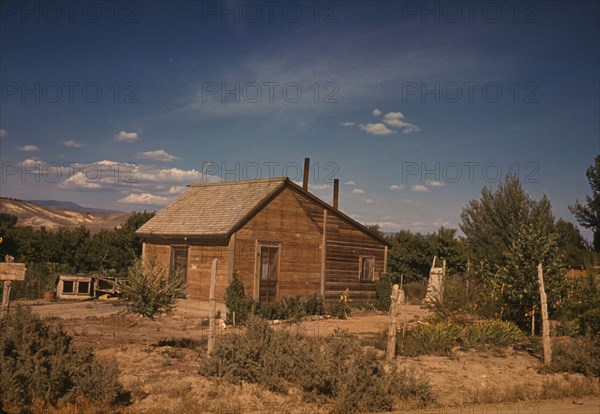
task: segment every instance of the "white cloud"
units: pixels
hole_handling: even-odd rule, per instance
[[[374,204],[374,200],[370,199],[366,198],[368,199],[364,199],[364,202],[368,204]]]
[[[378,109],[374,109],[372,112],[373,115],[376,116],[380,116],[382,113],[382,111]]]
[[[136,157],[142,159],[148,159],[152,160],[168,162],[180,159],[179,157],[172,155],[161,149],[162,150],[149,151],[143,152],[136,154]]]
[[[370,123],[365,124],[359,124],[360,129],[364,131],[368,134],[383,136],[387,136],[388,135],[393,134],[397,131],[390,130],[385,124],[381,123],[376,123],[374,124]]]
[[[8,132],[5,130],[0,128],[0,137],[4,137],[8,135]]]
[[[186,186],[171,186],[168,191],[169,194],[179,194],[186,190]]]
[[[424,185],[418,184],[412,186],[412,191],[417,192],[427,192],[431,191]]]
[[[429,181],[429,180],[425,182],[425,185],[432,187],[441,187],[445,185],[445,182],[437,181]]]
[[[73,140],[69,140],[64,142],[63,141],[63,145],[67,147],[78,148],[84,147],[84,144],[77,142]]]
[[[363,194],[365,193],[364,190],[363,190],[359,188],[356,188],[352,190],[352,194]]]
[[[392,184],[394,185],[390,185],[389,189],[393,191],[402,191],[400,190],[404,189],[404,185],[400,184]]]
[[[139,137],[137,132],[131,132],[121,131],[113,137],[115,141],[122,142],[132,142],[136,141],[140,138]]]
[[[133,178],[141,182],[149,182],[153,183],[157,182],[170,183],[184,183],[206,181],[219,181],[218,177],[204,175],[195,169],[189,170],[182,170],[177,168],[163,169],[144,169],[140,168],[136,173]]]
[[[344,182],[344,185],[347,185],[352,186],[356,184],[354,181],[351,180],[349,181]]]
[[[161,196],[154,195],[149,193],[142,193],[138,194],[130,194],[116,202],[123,204],[146,205],[151,205],[158,206],[165,205],[169,202],[168,198]]]
[[[387,125],[398,128],[403,129],[404,133],[416,132],[420,131],[420,128],[414,124],[403,121],[405,117],[401,112],[388,112],[384,117],[383,122]]]
[[[93,177],[80,171],[74,174],[58,185],[59,188],[68,190],[85,189],[97,190],[102,188],[101,182],[103,178],[99,177],[100,178]]]
[[[350,128],[354,127],[355,123],[353,122],[344,122],[340,123],[340,125],[347,128]]]
[[[39,151],[39,147],[38,147],[35,145],[24,145],[26,146],[18,147],[16,148],[20,151],[27,152],[34,152]]]

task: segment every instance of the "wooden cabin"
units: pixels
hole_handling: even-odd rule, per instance
[[[208,301],[212,260],[218,257],[216,300],[223,303],[226,288],[235,274],[241,276],[247,297],[262,302],[276,301],[284,297],[321,295],[328,301],[336,301],[345,289],[350,289],[349,297],[355,304],[375,299],[374,283],[386,269],[388,242],[364,226],[307,191],[306,174],[303,188],[286,178],[195,184],[136,231],[143,239],[143,257],[154,254],[160,264],[172,274],[179,271],[185,279],[188,298]],[[337,192],[338,184],[337,179],[334,187]],[[334,192],[334,205],[338,198]]]

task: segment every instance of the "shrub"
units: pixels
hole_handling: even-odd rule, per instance
[[[235,312],[235,318],[236,324],[244,324],[250,314],[252,307],[252,301],[246,299],[243,283],[240,276],[234,273],[233,278],[225,293],[225,303],[227,308],[226,319],[227,324],[233,324],[233,316]]]
[[[375,282],[374,286],[376,291],[376,295],[377,299],[375,303],[375,308],[380,311],[388,311],[391,303],[391,297],[393,284],[396,283],[395,277],[387,273],[380,276],[380,279]]]
[[[482,322],[466,325],[461,334],[461,340],[465,345],[472,346],[483,345],[487,344],[495,346],[507,346],[525,340],[525,335],[514,323],[507,321],[490,320]]]
[[[133,266],[129,268],[127,279],[118,281],[118,288],[121,292],[121,300],[126,303],[128,312],[137,314],[149,320],[153,320],[159,315],[172,312],[178,297],[180,297],[182,290],[181,286],[182,282],[180,277],[169,277],[165,269],[159,264],[156,256],[150,255],[144,262],[140,259],[135,259]]]
[[[595,308],[586,311],[578,318],[580,333],[584,335],[600,338],[600,308]]]
[[[115,403],[121,390],[118,380],[118,370],[114,362],[98,362],[90,349],[77,349],[73,347],[72,340],[59,326],[45,322],[31,312],[29,308],[18,306],[0,322],[0,412],[28,412],[33,404],[40,402],[54,406],[60,403],[74,402],[78,397],[95,400],[100,404],[110,405]]]
[[[566,338],[566,341],[558,342],[554,342],[552,350],[552,362],[549,368],[544,368],[549,372],[572,372],[579,373],[590,376],[600,377],[600,340],[589,338]]]
[[[349,293],[349,289],[342,292],[338,301],[331,304],[330,307],[329,312],[332,316],[337,317],[340,319],[347,319],[347,316],[351,313],[351,309],[348,302],[350,302]]]
[[[236,324],[244,324],[251,314],[257,315],[264,319],[271,320],[283,320],[300,321],[305,315],[321,315],[324,311],[324,306],[322,297],[315,294],[307,298],[298,296],[292,297],[284,297],[280,301],[259,303],[246,299],[243,284],[239,276],[234,275],[234,278],[226,290],[225,300],[227,308],[226,323],[231,325],[233,321],[233,312],[235,312],[236,318]]]
[[[391,409],[395,398],[418,399],[422,405],[433,399],[428,382],[412,372],[393,369],[387,374],[374,352],[364,352],[353,335],[339,331],[323,339],[294,334],[286,330],[274,331],[267,322],[255,317],[250,317],[245,335],[219,338],[213,354],[207,359],[201,372],[205,375],[221,377],[233,383],[244,381],[260,384],[275,392],[288,392],[292,389],[299,389],[307,400],[329,402],[333,413],[367,412]]]
[[[424,354],[433,354],[444,355],[449,353],[454,346],[479,347],[484,345],[501,346],[506,346],[525,340],[525,335],[513,322],[491,320],[474,323],[465,323],[449,321],[417,324],[414,328],[408,331],[404,339],[399,338],[397,342],[398,353],[402,355],[413,356]]]
[[[407,301],[416,302],[420,302],[424,300],[426,295],[427,287],[427,281],[422,282],[424,283],[418,282],[413,282],[405,284],[403,288],[406,294]]]
[[[402,355],[406,355],[411,356],[423,354],[446,354],[450,352],[452,348],[459,343],[461,335],[461,327],[454,323],[439,322],[437,323],[420,323],[408,332],[404,339],[397,341],[398,353]]]

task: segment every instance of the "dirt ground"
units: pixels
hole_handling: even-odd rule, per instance
[[[230,413],[276,413],[291,412],[308,413],[325,412],[324,407],[302,403],[300,395],[272,393],[254,384],[233,385],[217,380],[205,378],[198,374],[201,363],[196,350],[176,345],[175,341],[185,339],[202,342],[207,340],[207,303],[181,300],[172,314],[150,324],[123,313],[124,307],[116,302],[94,300],[79,302],[21,301],[32,306],[33,311],[45,317],[59,318],[66,332],[73,336],[77,344],[92,346],[99,358],[115,358],[119,365],[121,382],[131,393],[132,404],[127,408],[127,413],[192,413],[207,412]],[[437,403],[435,409],[409,410],[399,406],[397,412],[406,412],[428,414],[530,413],[549,414],[600,414],[600,383],[579,375],[563,374],[544,375],[539,373],[541,361],[525,351],[517,351],[511,348],[482,351],[454,351],[450,357],[434,356],[422,356],[414,358],[399,358],[402,365],[428,377],[435,391]],[[387,327],[387,315],[370,311],[354,311],[348,320],[327,319],[307,320],[291,329],[300,329],[308,335],[325,336],[340,328],[361,336],[380,332]],[[428,312],[416,305],[406,305],[404,320],[409,324],[426,317]],[[232,327],[219,331],[218,335],[227,335],[237,330]],[[277,328],[289,326],[283,322],[275,323]],[[564,395],[576,395],[565,399]]]

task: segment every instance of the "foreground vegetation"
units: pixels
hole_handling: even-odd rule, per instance
[[[16,413],[37,412],[46,412],[50,409],[88,402],[109,408],[115,404],[123,391],[118,379],[118,370],[115,361],[98,361],[90,348],[74,348],[72,340],[56,323],[47,322],[32,314],[29,308],[19,306],[0,322],[0,412]]]
[[[207,376],[223,378],[236,384],[242,381],[260,384],[273,391],[290,393],[292,388],[300,391],[306,401],[329,405],[331,413],[389,411],[400,401],[412,401],[417,408],[433,403],[434,399],[430,385],[426,379],[396,366],[385,367],[380,357],[372,350],[364,350],[353,335],[339,331],[325,338],[310,337],[287,330],[274,331],[266,321],[256,317],[249,317],[244,335],[224,337],[218,342],[215,351],[207,361],[202,372]]]

